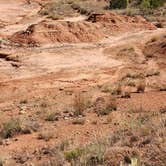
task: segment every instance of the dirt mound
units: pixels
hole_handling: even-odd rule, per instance
[[[70,22],[66,21],[62,22],[58,21],[54,22],[43,21],[45,22],[40,22],[39,24],[30,26],[26,31],[22,31],[15,34],[11,37],[11,40],[18,43],[33,44],[51,43],[58,42],[74,42],[74,43],[78,42],[82,42],[91,41],[89,42],[95,41],[99,38],[102,38],[104,35],[100,30],[101,27],[98,25],[94,25],[89,22]],[[96,31],[96,29],[100,29],[99,30]]]
[[[108,13],[106,14],[94,14],[89,17],[87,21],[80,21],[76,22],[68,21],[43,21],[37,24],[29,26],[25,31],[21,31],[16,33],[10,37],[10,40],[17,43],[32,44],[45,44],[59,42],[70,42],[74,43],[83,42],[93,42],[103,38],[111,34],[119,32],[133,31],[137,30],[150,29],[155,29],[155,25],[154,27],[151,23],[149,23],[141,17],[137,16],[138,17],[131,17],[120,15],[119,15],[112,13]]]

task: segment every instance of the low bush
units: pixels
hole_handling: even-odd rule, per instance
[[[12,119],[8,121],[9,122],[4,123],[2,127],[1,134],[2,138],[8,138],[12,137],[18,133],[21,132],[21,124],[19,119]]]
[[[88,166],[94,166],[101,165],[105,165],[104,160],[105,160],[104,157],[106,150],[106,142],[98,141],[97,142],[90,144],[86,145],[85,147],[79,148],[74,149],[66,152],[64,154],[67,161],[71,163],[71,165]]]
[[[117,109],[117,103],[116,98],[110,97],[108,99],[101,103],[97,103],[97,108],[95,108],[96,110],[97,115],[100,116],[107,115],[111,113],[112,111],[116,111]]]
[[[165,0],[142,0],[141,3],[141,7],[145,9],[149,9],[147,8],[151,9],[150,8],[152,9],[157,8],[164,5]]]
[[[29,119],[25,118],[21,119],[15,118],[15,119],[13,118],[3,124],[1,129],[0,136],[5,139],[10,138],[18,134],[29,134],[34,131],[35,133],[39,128],[40,126],[39,125],[36,121]]]
[[[88,107],[89,103],[88,98],[87,100],[86,96],[79,92],[80,93],[76,93],[74,97],[73,105],[74,113],[75,116],[81,116],[79,115],[84,116],[84,112],[87,107]]]
[[[46,116],[45,119],[45,121],[53,121],[51,122],[55,121],[58,121],[59,120],[59,116],[58,118],[59,114],[57,112],[53,111],[48,111],[50,112],[47,112],[45,116]]]
[[[64,153],[66,160],[70,162],[75,161],[82,155],[83,151],[82,149],[78,148],[70,151],[68,151]]]

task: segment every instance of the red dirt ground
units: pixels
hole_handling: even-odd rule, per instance
[[[69,150],[103,140],[105,140],[106,148],[103,158],[108,162],[107,165],[113,165],[118,166],[122,160],[128,166],[127,159],[136,156],[140,159],[141,163],[151,166],[165,166],[166,128],[165,120],[166,96],[166,39],[166,29],[158,29],[153,25],[145,20],[141,17],[131,17],[119,15],[112,13],[101,15],[91,15],[88,20],[84,20],[82,16],[77,18],[67,18],[57,21],[42,17],[37,13],[45,1],[35,0],[29,5],[23,0],[12,1],[8,2],[3,0],[0,3],[0,12],[3,14],[0,20],[3,24],[0,28],[0,113],[0,133],[2,134],[3,128],[3,124],[12,119],[18,118],[32,130],[30,134],[20,133],[15,133],[12,138],[5,139],[0,137],[0,161],[2,157],[4,166],[10,166],[29,165],[41,166],[45,165],[49,166],[49,162],[53,160],[55,164],[59,163],[65,166],[72,164],[64,159],[64,151]],[[84,110],[84,115],[75,117],[73,112],[75,109],[74,105],[75,96],[78,92],[85,97],[86,107]],[[102,116],[98,116],[99,107],[106,108],[114,101],[118,110],[112,110],[108,115]],[[56,113],[56,120],[48,121],[46,119],[50,112]],[[58,149],[57,146],[62,145],[66,140],[70,145],[63,151]],[[51,137],[47,140],[38,138],[41,133],[45,133],[47,137],[51,132]],[[141,93],[137,93],[138,88],[141,83],[145,86],[145,91]],[[84,124],[73,124],[77,119],[85,120]],[[115,94],[118,92],[117,85],[121,88],[121,94]],[[16,19],[13,19],[13,13]]]

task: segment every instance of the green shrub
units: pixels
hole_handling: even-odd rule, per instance
[[[141,5],[142,8],[147,9],[151,8],[152,9],[157,8],[164,5],[165,0],[142,0]]]
[[[142,0],[141,4],[141,8],[147,9],[151,7],[150,2],[149,0]]]
[[[113,9],[122,9],[127,8],[128,4],[128,0],[111,0],[110,3],[110,8]]]
[[[65,159],[73,166],[93,166],[104,165],[104,161],[105,161],[104,157],[106,150],[106,144],[105,140],[101,141],[98,141],[87,145],[83,147],[74,149],[69,151],[64,152]]]
[[[152,8],[156,8],[164,5],[165,0],[150,0],[151,9]]]
[[[79,158],[83,152],[83,150],[78,148],[77,149],[73,149],[75,150],[68,151],[64,153],[66,160],[70,162],[73,161],[77,160]]]

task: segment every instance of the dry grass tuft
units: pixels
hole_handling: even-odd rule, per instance
[[[2,127],[1,131],[0,134],[1,132],[1,137],[5,139],[8,138],[10,138],[18,134],[29,134],[34,131],[35,133],[39,128],[40,126],[39,125],[36,121],[26,118],[21,119],[15,118],[15,119],[13,118],[3,124]]]
[[[38,139],[42,139],[46,141],[48,141],[54,137],[54,133],[53,135],[52,131],[43,131],[39,133],[37,137]]]
[[[107,115],[111,112],[117,110],[117,103],[116,98],[115,98],[111,96],[110,95],[107,99],[101,98],[97,99],[96,104],[95,112],[99,115],[97,116]]]
[[[54,121],[58,121],[59,119],[59,113],[55,111],[48,111],[47,113],[46,111],[45,120],[46,121],[52,121],[53,122]]]
[[[89,101],[88,100],[85,96],[85,95],[79,92],[75,94],[73,103],[74,115],[77,116],[84,116],[84,112],[85,110],[88,106]]]
[[[1,134],[2,138],[6,138],[4,139],[12,137],[17,134],[21,132],[21,124],[19,119],[10,119],[8,122],[4,123],[2,127]]]
[[[102,2],[96,2],[94,1],[93,3],[88,1],[82,0],[58,0],[47,4],[40,12],[41,15],[45,15],[54,20],[61,19],[63,19],[65,17],[69,17],[76,16],[80,14],[87,15],[89,15],[94,12],[99,12],[99,13],[104,11],[105,9],[106,3]]]
[[[77,118],[79,119],[74,119],[72,122],[72,124],[79,125],[84,125],[85,123],[85,119],[83,118]]]
[[[113,95],[120,95],[122,92],[122,87],[120,83],[117,83],[117,85],[106,84],[102,86],[101,91],[105,93],[111,93]]]

